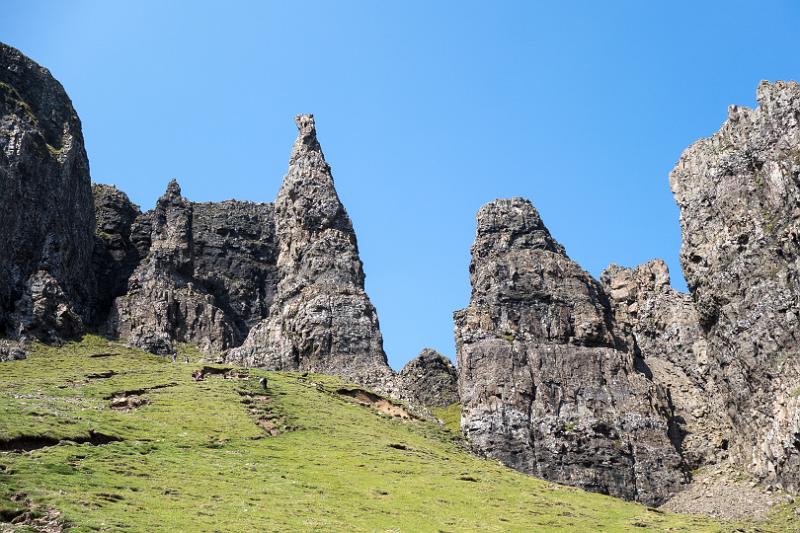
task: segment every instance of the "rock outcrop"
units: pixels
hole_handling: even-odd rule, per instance
[[[277,250],[274,227],[274,209],[272,205],[230,200],[212,203],[192,203],[182,196],[177,182],[173,181],[153,211],[141,214],[124,193],[105,185],[94,185],[94,196],[98,222],[95,252],[95,269],[98,281],[98,316],[110,315],[105,331],[143,349],[162,354],[171,353],[178,342],[193,343],[207,353],[218,353],[242,342],[254,324],[266,317],[276,288],[276,260]]]
[[[749,469],[760,480],[796,492],[800,485],[800,84],[762,82],[757,89],[757,109],[730,106],[727,121],[717,133],[692,145],[683,154],[670,176],[671,187],[681,212],[682,239],[681,262],[708,345],[709,366],[733,429],[731,447],[734,460]]]
[[[445,407],[459,402],[457,376],[456,368],[448,358],[434,350],[425,347],[416,358],[408,362],[398,374],[398,378],[402,389],[407,396],[421,405],[428,407]]]
[[[455,313],[455,324],[463,432],[474,449],[519,470],[548,479],[651,504],[663,502],[684,480],[682,459],[670,438],[672,410],[667,393],[638,369],[637,354],[626,342],[626,333],[616,331],[611,306],[602,286],[567,257],[563,247],[554,240],[529,201],[517,198],[491,202],[480,209],[470,271],[472,294],[469,307]]]
[[[247,336],[251,328],[267,317],[274,298],[278,282],[277,259],[278,249],[275,231],[274,205],[270,203],[259,203],[229,200],[222,202],[193,203],[192,237],[193,241],[194,275],[197,284],[206,288],[236,327],[235,344],[239,345]]]
[[[115,298],[125,295],[128,290],[128,280],[141,259],[139,251],[133,242],[132,229],[134,223],[141,214],[139,207],[131,202],[125,193],[110,185],[93,184],[92,189],[96,220],[95,243],[93,253],[93,265],[94,275],[97,282],[96,311],[95,316],[98,324],[102,324],[106,319]]]
[[[601,276],[605,291],[609,295],[618,329],[628,332],[630,344],[641,361],[640,368],[655,382],[667,387],[673,407],[676,433],[672,438],[678,440],[685,461],[690,468],[695,469],[706,463],[715,462],[727,453],[729,430],[721,414],[724,408],[715,393],[716,388],[706,341],[700,328],[698,315],[690,295],[678,292],[671,287],[668,266],[661,260],[654,260],[633,269],[611,265]]]
[[[325,159],[316,135],[313,115],[299,115],[296,120],[299,133],[291,155],[289,167],[275,204],[275,225],[279,250],[277,258],[278,280],[277,290],[267,318],[253,328],[242,346],[230,351],[228,360],[245,365],[280,370],[303,370],[343,375],[360,383],[380,389],[394,376],[386,361],[376,312],[364,290],[364,274],[351,221],[335,190],[330,168]]]
[[[95,227],[88,159],[84,147],[80,120],[63,88],[48,71],[9,46],[0,44],[0,207],[0,337],[14,340],[29,336],[52,343],[80,334],[93,315],[94,280],[90,274]]]

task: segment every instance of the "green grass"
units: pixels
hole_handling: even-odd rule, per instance
[[[249,381],[211,377],[196,383],[190,376],[197,363],[177,364],[91,336],[60,348],[37,346],[27,360],[0,365],[0,442],[23,436],[41,436],[72,441],[101,433],[123,440],[102,445],[62,443],[33,451],[0,453],[0,516],[10,516],[23,505],[11,499],[22,492],[41,510],[57,508],[75,531],[409,531],[724,531],[734,526],[704,518],[664,514],[642,506],[545,482],[510,470],[497,463],[472,456],[462,448],[459,438],[436,423],[386,417],[334,392],[344,384],[334,377],[283,372],[251,371]],[[150,403],[131,411],[112,411],[108,397],[117,392],[150,388],[139,394]],[[249,411],[249,407],[267,415],[280,435],[270,436]],[[259,402],[258,376],[269,376],[268,398]],[[456,407],[450,406],[442,418],[452,425]],[[88,377],[113,370],[111,377]],[[180,350],[195,357],[189,347]]]
[[[460,403],[455,403],[443,408],[432,408],[431,410],[432,414],[442,422],[445,428],[452,432],[460,435],[461,431],[460,427],[461,407]]]

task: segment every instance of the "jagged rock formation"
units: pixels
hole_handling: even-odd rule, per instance
[[[84,147],[80,121],[64,89],[46,70],[11,47],[0,44],[0,207],[0,336],[15,340],[28,335],[51,343],[83,332],[83,322],[92,320],[94,281],[90,274],[94,231],[94,220],[88,162]]]
[[[288,171],[275,203],[275,224],[279,248],[277,263],[279,282],[268,318],[253,328],[244,344],[229,353],[228,360],[246,365],[274,369],[297,369],[344,375],[361,383],[381,388],[382,384],[391,380],[393,374],[387,364],[376,312],[364,290],[364,276],[352,223],[337,195],[330,170],[317,139],[313,115],[299,115],[296,120],[299,133],[292,152]]]
[[[215,306],[212,296],[195,289],[193,282],[194,270],[191,227],[193,206],[181,195],[180,186],[173,179],[150,217],[150,244],[148,253],[128,280],[128,292],[114,301],[109,318],[109,331],[121,337],[134,346],[159,354],[169,354],[175,349],[174,342],[196,342],[205,351],[226,349],[232,342],[233,328],[221,310]]]
[[[520,198],[493,201],[480,209],[470,271],[472,294],[469,307],[455,313],[455,325],[463,431],[473,448],[517,469],[544,478],[647,503],[660,503],[678,489],[683,479],[681,457],[669,437],[672,412],[666,392],[637,370],[636,354],[615,329],[612,310],[602,286],[567,257],[563,247],[554,240],[529,201]]]
[[[376,312],[364,290],[364,275],[352,224],[337,194],[310,115],[297,116],[299,134],[275,205],[244,202],[191,203],[173,180],[153,210],[144,213],[114,186],[91,185],[79,120],[61,85],[45,70],[11,47],[0,44],[0,283],[0,361],[21,359],[31,338],[56,343],[95,328],[155,353],[169,354],[182,341],[245,365],[337,374],[418,405],[444,406],[461,399],[463,431],[474,449],[541,477],[648,503],[659,503],[681,487],[691,469],[703,466],[723,478],[741,464],[758,480],[796,493],[800,487],[800,87],[795,83],[760,84],[757,110],[733,106],[720,132],[687,148],[669,179],[681,211],[682,265],[692,296],[671,290],[666,265],[657,260],[630,270],[612,265],[597,282],[570,259],[546,229],[531,203],[520,199],[494,201],[480,210],[471,266],[471,305],[455,314],[459,383],[456,391],[453,365],[433,351],[425,351],[396,375],[387,365]]]
[[[132,241],[132,226],[141,213],[139,207],[132,203],[125,193],[109,185],[93,184],[92,189],[96,220],[96,231],[93,255],[93,269],[97,283],[96,311],[95,315],[99,324],[105,321],[115,298],[127,293],[129,278],[141,259],[139,251]]]
[[[682,237],[681,262],[708,344],[710,367],[733,429],[731,447],[734,459],[763,481],[796,492],[800,486],[800,304],[800,86],[795,82],[760,83],[757,92],[758,108],[730,107],[727,120],[719,132],[690,146],[683,154],[670,176],[670,183],[681,212]]]
[[[429,407],[446,407],[459,401],[456,368],[448,358],[434,350],[425,347],[416,358],[408,362],[398,374],[399,381],[405,394],[421,405]]]
[[[173,180],[153,211],[138,218],[131,231],[137,252],[145,256],[127,281],[128,291],[113,302],[107,329],[136,346],[155,353],[167,354],[175,350],[175,342],[192,342],[205,352],[220,352],[241,343],[251,323],[264,317],[265,301],[269,302],[274,291],[274,276],[272,206],[231,201],[217,204],[193,204],[183,197],[178,183]]]
[[[654,260],[632,269],[612,265],[600,276],[605,290],[610,297],[616,323],[632,337],[629,341],[640,358],[642,368],[654,381],[667,387],[675,410],[674,419],[681,451],[688,466],[694,469],[706,463],[715,461],[725,454],[728,446],[729,429],[720,415],[723,407],[715,394],[714,379],[706,341],[702,334],[697,313],[690,295],[678,292],[671,288],[668,267],[662,260]]]

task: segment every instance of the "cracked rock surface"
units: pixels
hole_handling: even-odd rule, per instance
[[[470,268],[472,295],[468,308],[455,312],[455,324],[463,432],[473,448],[516,469],[547,479],[650,504],[661,503],[679,488],[684,479],[682,460],[670,437],[671,409],[666,390],[652,382],[636,365],[636,355],[615,328],[611,306],[602,286],[567,256],[563,247],[552,237],[529,200],[516,198],[494,201],[482,207],[477,216],[477,231]]]
[[[80,120],[63,88],[48,71],[11,47],[0,43],[0,207],[0,327],[0,337],[16,340],[28,336],[49,342],[59,342],[83,333],[84,322],[92,320],[94,281],[90,274],[95,226],[88,161],[84,147]]]
[[[456,368],[448,358],[433,349],[424,348],[416,358],[408,362],[398,374],[398,378],[405,394],[420,404],[429,407],[445,407],[459,402]]]
[[[376,311],[364,290],[364,274],[351,221],[335,190],[330,167],[325,159],[316,135],[315,123],[312,115],[299,115],[296,119],[298,134],[290,159],[289,168],[275,202],[275,225],[278,244],[277,266],[279,283],[268,316],[253,328],[242,346],[229,351],[228,360],[245,365],[280,370],[302,370],[343,375],[365,385],[385,390],[394,377],[384,354]]]
[[[682,155],[669,180],[680,211],[682,234],[681,262],[708,346],[709,366],[724,406],[724,412],[733,429],[731,446],[732,456],[760,481],[795,492],[800,488],[800,253],[800,85],[794,82],[760,83],[757,92],[758,108],[730,106],[727,120],[716,134],[693,144]]]

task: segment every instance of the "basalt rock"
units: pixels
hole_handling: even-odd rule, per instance
[[[364,290],[364,274],[351,221],[335,190],[330,168],[325,159],[316,135],[313,115],[301,115],[296,118],[299,134],[293,148],[288,169],[275,204],[275,225],[278,244],[277,269],[279,281],[268,317],[253,328],[242,346],[230,351],[227,360],[246,365],[278,370],[302,370],[343,375],[362,384],[386,391],[394,376],[386,361],[376,311]]]
[[[492,202],[480,209],[470,271],[472,294],[469,307],[454,313],[463,432],[473,448],[516,469],[547,479],[650,504],[663,502],[684,480],[682,459],[670,438],[672,411],[667,392],[641,372],[627,332],[617,332],[608,298],[602,286],[568,257],[561,245],[554,240],[529,201],[517,198]]]
[[[712,361],[709,357],[707,343],[701,331],[698,314],[690,295],[678,292],[671,287],[668,266],[661,260],[655,260],[634,268],[623,268],[612,264],[600,277],[610,300],[618,328],[628,332],[631,337],[629,342],[640,359],[640,368],[656,382],[667,387],[674,409],[675,433],[671,436],[677,441],[688,466],[693,469],[710,462],[715,462],[725,455],[730,440],[730,429],[721,414],[725,408],[716,393]]]
[[[274,204],[229,200],[223,202],[193,203],[192,237],[193,241],[194,275],[196,283],[213,295],[218,306],[223,309],[236,327],[235,344],[239,345],[245,339],[251,328],[267,317],[277,289],[278,275],[276,263],[278,251],[275,231]]]
[[[15,339],[28,335],[44,341],[57,342],[82,333],[84,322],[91,321],[93,312],[94,280],[90,273],[95,227],[88,162],[84,147],[80,120],[63,88],[46,69],[38,65],[13,48],[0,43],[0,207],[0,336]]]
[[[398,375],[399,380],[406,395],[422,405],[429,407],[446,407],[459,401],[456,369],[452,362],[445,356],[434,350],[425,347],[417,357],[406,364]]]
[[[693,144],[683,154],[670,176],[671,187],[681,212],[682,241],[681,262],[708,345],[709,366],[725,407],[724,412],[733,428],[732,457],[762,481],[792,491],[800,490],[800,263],[800,85],[794,82],[760,83],[757,92],[758,108],[730,107],[727,120],[716,134]]]
[[[109,332],[124,339],[132,345],[159,354],[168,354],[174,351],[176,342],[192,342],[205,352],[221,351],[234,345],[236,330],[233,322],[216,303],[215,298],[195,282],[194,274],[194,252],[192,232],[193,206],[182,196],[179,185],[173,179],[150,217],[150,245],[147,255],[137,267],[128,281],[128,292],[114,301],[110,314],[108,328]]]
[[[105,321],[115,298],[125,295],[128,290],[128,280],[141,259],[139,251],[132,241],[132,226],[141,213],[139,207],[132,203],[125,193],[109,185],[93,184],[92,189],[96,220],[95,243],[93,253],[93,268],[97,282],[96,315],[99,324]]]

